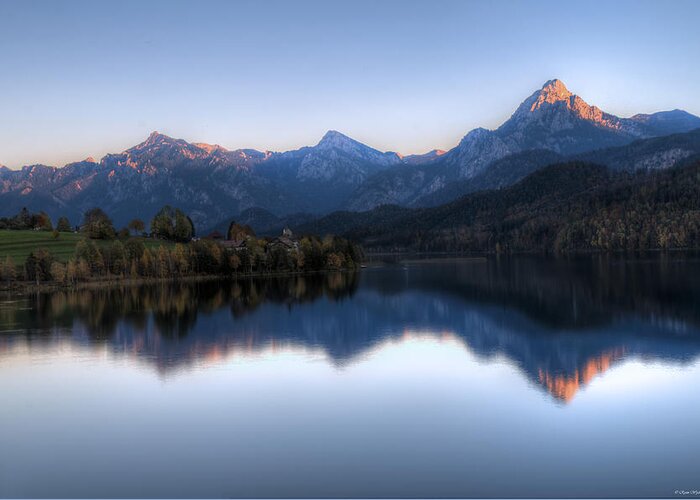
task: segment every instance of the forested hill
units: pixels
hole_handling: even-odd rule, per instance
[[[531,174],[518,183],[505,189],[473,193],[451,203],[432,208],[408,209],[386,206],[362,213],[337,212],[297,229],[308,232],[334,232],[361,242],[367,249],[433,251],[553,251],[676,248],[700,248],[700,159],[694,157],[678,167],[662,171],[629,173],[612,171],[604,167],[584,162],[572,162],[548,166]]]

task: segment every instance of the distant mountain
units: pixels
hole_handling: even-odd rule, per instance
[[[427,153],[421,154],[407,155],[402,157],[403,163],[410,165],[417,165],[432,162],[440,157],[447,152],[443,150],[435,149]]]
[[[540,149],[548,149],[561,154],[570,154],[603,147],[620,145],[637,138],[653,135],[653,131],[637,121],[621,119],[585,102],[582,98],[571,93],[561,81],[556,79],[547,82],[520,105],[510,118],[494,132],[511,150]]]
[[[700,155],[700,128],[690,132],[634,141],[628,145],[589,152],[571,157],[573,159],[585,161],[604,165],[614,170],[623,171],[653,170],[668,169],[690,158]]]
[[[453,193],[465,193],[484,188],[502,187],[508,184],[487,173],[500,160],[510,156],[509,164],[517,171],[528,172],[532,170],[533,155],[513,156],[526,151],[545,150],[563,157],[600,149],[625,145],[639,139],[690,131],[700,127],[700,118],[680,110],[635,116],[631,118],[619,118],[588,104],[580,97],[571,93],[561,81],[556,79],[547,82],[523,102],[508,120],[495,130],[479,128],[468,133],[457,146],[432,162],[409,170],[394,168],[360,186],[353,195],[347,207],[351,210],[367,210],[382,204],[393,203],[407,205],[440,204],[454,199]],[[516,181],[523,176],[506,174],[506,178]],[[472,185],[467,181],[481,176],[483,178]],[[518,166],[517,159],[522,159],[526,162]],[[547,164],[535,162],[538,167]],[[493,180],[485,183],[485,178]],[[462,188],[454,188],[455,183]]]
[[[280,214],[295,212],[324,213],[345,205],[354,189],[372,176],[393,166],[402,164],[400,156],[392,152],[384,153],[356,141],[336,131],[328,131],[316,146],[303,148],[293,151],[273,154],[255,170],[256,174],[271,181],[277,186],[296,197],[296,203],[285,210],[271,210]],[[270,209],[266,200],[262,199],[258,206]]]
[[[422,197],[412,202],[412,206],[436,206],[456,199],[466,194],[484,190],[503,188],[514,184],[531,173],[543,167],[564,161],[564,157],[552,151],[538,149],[534,149],[510,155],[495,161],[487,168],[472,178],[453,181],[442,188],[428,195]]]
[[[700,128],[700,118],[685,111],[676,109],[671,111],[659,112],[652,114],[636,114],[629,119],[642,124],[652,131],[652,135],[666,135]]]
[[[489,167],[473,178],[453,181],[442,188],[430,194],[410,202],[414,206],[435,206],[452,201],[466,194],[487,189],[497,189],[509,186],[542,167],[552,164],[567,161],[583,161],[600,165],[619,171],[658,170],[670,168],[700,155],[700,128],[690,132],[637,140],[627,145],[607,148],[565,157],[548,150],[529,150],[504,157],[492,163]]]
[[[437,205],[478,190],[508,187],[540,167],[566,158],[597,162],[622,170],[665,168],[696,153],[695,138],[674,136],[700,127],[700,118],[678,110],[620,118],[604,112],[571,93],[560,80],[551,80],[525,100],[507,121],[495,130],[473,129],[451,151],[434,150],[426,154],[402,156],[393,152],[381,152],[335,131],[328,131],[316,145],[285,152],[263,152],[251,149],[228,150],[218,145],[192,143],[153,132],[145,141],[119,154],[108,154],[98,162],[90,158],[60,168],[36,165],[14,170],[0,167],[0,216],[12,215],[24,206],[35,211],[44,210],[55,219],[64,214],[77,224],[85,211],[98,205],[112,216],[117,226],[122,226],[135,216],[148,221],[159,208],[168,203],[187,211],[199,229],[214,227],[253,208],[265,210],[280,221],[290,214],[313,214],[320,216],[336,210],[365,211],[384,204],[408,206]],[[662,135],[656,142],[643,142]]]
[[[70,164],[60,168],[38,165],[17,170],[0,169],[0,215],[11,215],[25,205],[34,210],[44,210],[54,218],[66,214],[77,224],[83,212],[98,205],[113,217],[117,226],[125,225],[131,218],[138,217],[148,220],[164,204],[176,205],[186,211],[200,228],[209,227],[227,217],[234,217],[249,208],[262,207],[274,214],[287,214],[307,211],[321,213],[343,205],[349,193],[369,176],[401,161],[397,154],[380,152],[332,130],[327,133],[317,145],[283,153],[261,152],[249,149],[229,151],[219,145],[195,144],[154,132],[143,142],[119,154],[108,154],[99,163],[92,160]]]
[[[372,210],[363,212],[335,212],[308,224],[295,229],[299,232],[345,234],[351,235],[370,247],[417,247],[422,250],[423,232],[457,229],[461,227],[474,226],[474,217],[480,212],[492,214],[493,209],[515,206],[521,207],[536,200],[541,205],[540,194],[545,193],[547,203],[559,204],[592,185],[596,185],[609,175],[608,170],[601,166],[581,164],[575,166],[557,165],[543,168],[513,186],[500,191],[486,191],[473,193],[451,203],[429,208],[410,209],[389,205],[383,205]],[[484,223],[493,224],[503,220],[504,214],[500,213]]]

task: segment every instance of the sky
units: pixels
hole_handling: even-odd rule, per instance
[[[128,149],[154,130],[189,141],[215,143],[225,147],[280,151],[316,144],[327,130],[335,129],[378,149],[410,154],[453,147],[469,130],[478,127],[495,128],[510,116],[518,104],[549,79],[558,78],[587,102],[620,116],[678,108],[700,115],[700,29],[700,1],[672,1],[537,2],[533,1],[261,1],[28,1],[0,0],[0,163],[13,168],[38,163],[57,165]]]

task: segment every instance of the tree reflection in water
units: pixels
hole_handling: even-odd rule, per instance
[[[351,363],[362,354],[409,331],[450,332],[478,356],[506,355],[530,380],[563,402],[573,399],[578,390],[615,363],[632,356],[683,363],[695,359],[700,351],[700,285],[694,278],[700,270],[700,261],[691,257],[618,258],[597,256],[563,260],[528,258],[408,262],[355,273],[338,273],[261,279],[86,289],[35,294],[0,303],[0,356],[20,342],[36,347],[67,340],[78,344],[104,346],[118,354],[139,356],[165,375],[176,368],[236,354],[244,354],[282,345],[323,350],[335,364]]]

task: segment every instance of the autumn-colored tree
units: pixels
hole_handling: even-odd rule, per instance
[[[83,224],[80,229],[88,238],[95,239],[115,239],[115,231],[111,220],[101,208],[93,208],[85,213]]]
[[[88,277],[89,275],[96,276],[102,274],[105,269],[104,259],[102,254],[94,241],[83,239],[78,242],[75,251],[75,257],[77,261],[85,261],[89,267]]]
[[[66,273],[65,278],[67,283],[73,284],[77,281],[78,277],[78,273],[76,261],[73,259],[69,259],[66,265]]]
[[[53,280],[60,283],[64,282],[66,278],[66,266],[58,261],[54,261],[51,265],[50,269],[50,273]]]
[[[229,225],[227,233],[227,240],[239,241],[244,240],[250,236],[255,238],[255,233],[253,229],[248,225],[242,225],[232,221]]]
[[[8,255],[0,266],[0,279],[6,282],[14,281],[17,276],[17,269],[14,261],[11,256]]]
[[[185,275],[190,271],[189,257],[187,247],[183,244],[177,243],[175,247],[172,252],[172,258],[173,264],[177,272],[181,275]]]
[[[53,231],[53,226],[50,217],[43,211],[33,216],[33,223],[34,229],[37,229],[45,231]]]
[[[133,233],[131,234],[137,235],[143,233],[145,229],[145,224],[141,219],[135,218],[130,221],[128,225],[128,229]]]

